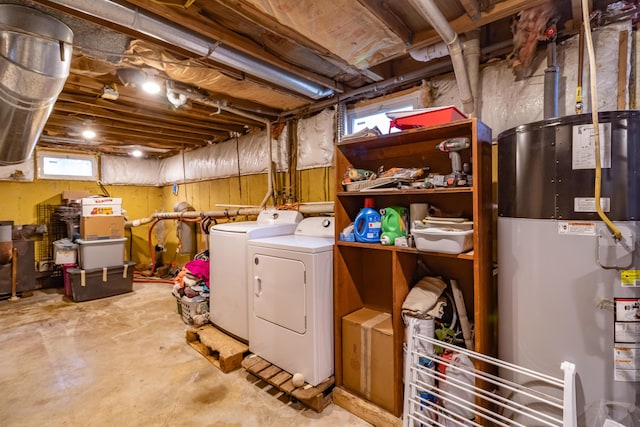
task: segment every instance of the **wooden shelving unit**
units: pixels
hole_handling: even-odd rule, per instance
[[[476,351],[491,355],[496,353],[495,330],[495,306],[492,287],[492,261],[491,141],[491,129],[474,117],[442,125],[410,130],[378,137],[366,137],[337,144],[335,156],[336,190],[335,208],[336,230],[336,246],[334,252],[334,292],[335,368],[336,386],[341,394],[353,394],[352,398],[366,400],[343,386],[342,317],[356,310],[365,307],[390,313],[392,317],[394,354],[393,369],[394,408],[391,415],[401,417],[403,401],[403,384],[402,380],[404,327],[401,315],[401,306],[410,289],[421,277],[417,260],[422,260],[433,274],[440,275],[445,279],[456,279],[463,292],[467,312],[474,325]],[[339,233],[354,220],[367,197],[374,198],[377,209],[395,205],[408,207],[412,203],[428,203],[457,216],[472,218],[474,223],[473,250],[466,253],[453,255],[435,252],[424,252],[411,248],[338,241]],[[471,148],[460,152],[463,162],[471,162],[473,182],[471,187],[405,190],[388,189],[346,192],[341,183],[345,170],[350,165],[357,168],[376,170],[382,165],[387,169],[393,167],[429,167],[431,172],[446,174],[451,172],[451,163],[447,154],[436,149],[436,144],[453,137],[468,137],[472,140]],[[350,405],[349,411],[360,405]]]

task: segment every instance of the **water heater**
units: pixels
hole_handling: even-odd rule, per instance
[[[576,364],[577,407],[582,426],[600,409],[606,406],[622,421],[636,402],[640,385],[640,230],[640,111],[599,112],[600,156],[602,167],[601,207],[623,234],[618,240],[596,213],[594,193],[595,164],[594,131],[591,114],[554,118],[524,125],[505,131],[498,136],[498,185],[499,189],[498,254],[499,358],[558,377],[561,376],[560,363],[565,360]]]

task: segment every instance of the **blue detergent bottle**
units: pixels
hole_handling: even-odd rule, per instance
[[[356,242],[369,243],[380,243],[381,227],[381,215],[375,208],[375,203],[373,198],[365,198],[364,204],[364,208],[361,209],[354,220],[354,233]]]

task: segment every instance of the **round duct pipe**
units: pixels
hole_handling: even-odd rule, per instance
[[[25,161],[30,157],[58,96],[62,90],[69,72],[72,53],[73,33],[64,23],[35,9],[13,4],[0,4],[0,121],[3,125],[0,129],[0,165],[17,164]]]

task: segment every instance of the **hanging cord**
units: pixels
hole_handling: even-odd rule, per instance
[[[239,194],[241,200],[242,198],[242,184],[241,180],[242,180],[241,176],[240,157],[239,142],[239,138],[237,134],[236,135],[235,139],[236,143],[236,151],[238,170],[238,182]]]
[[[600,198],[601,194],[602,168],[600,156],[600,138],[597,106],[596,85],[596,71],[595,56],[590,25],[589,14],[588,0],[582,0],[582,5],[585,39],[588,53],[591,100],[591,108],[592,120],[594,128],[595,174],[595,188],[594,193],[596,209],[598,215],[606,224],[614,236],[616,240],[620,240],[622,236],[620,231],[606,215],[602,209]]]

